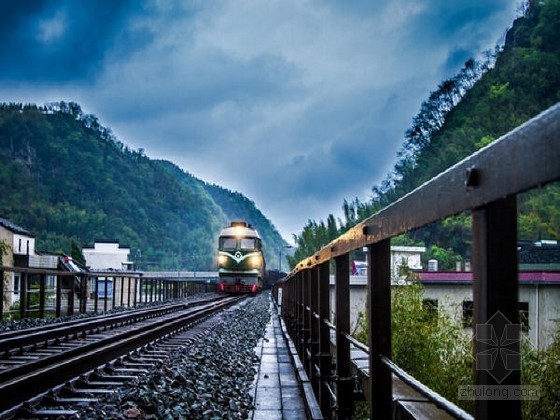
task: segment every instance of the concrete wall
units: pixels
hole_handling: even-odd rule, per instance
[[[95,270],[103,270],[108,269],[123,270],[123,263],[127,262],[130,251],[130,248],[120,248],[118,243],[99,243],[95,242],[94,248],[83,248],[82,252],[86,261],[86,265]]]
[[[520,284],[519,289],[519,302],[528,304],[529,331],[524,333],[535,348],[544,349],[551,344],[560,324],[560,285],[538,285]],[[443,309],[458,321],[462,322],[463,300],[472,301],[472,284],[424,284],[426,299],[438,299],[438,310]]]
[[[352,332],[356,326],[360,313],[365,314],[365,310],[367,301],[367,276],[362,276],[356,275],[350,277],[350,327]],[[334,316],[336,312],[335,299],[335,292],[334,275],[330,275],[330,319],[334,324]]]
[[[544,349],[550,345],[560,325],[560,285],[528,285],[522,284],[519,288],[519,301],[528,303],[529,323],[529,332],[523,332],[535,348]],[[463,323],[463,301],[472,301],[472,284],[424,284],[426,299],[433,299],[438,301],[438,311],[444,310],[459,323]],[[351,329],[355,328],[360,312],[365,313],[367,298],[367,276],[350,276],[350,315]],[[333,321],[336,310],[335,303],[335,293],[334,276],[330,277],[330,303],[331,321]],[[472,329],[466,328],[466,332],[470,333]],[[408,287],[406,286],[392,286],[396,287]]]
[[[14,254],[25,255],[33,255],[35,252],[35,238],[25,235],[14,233],[12,242],[11,246]]]

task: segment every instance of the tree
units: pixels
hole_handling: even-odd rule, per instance
[[[86,266],[86,261],[84,255],[83,255],[81,247],[78,246],[74,240],[72,240],[71,245],[71,257],[76,261],[82,265]]]
[[[3,240],[0,239],[0,265],[4,265],[4,261],[3,260],[4,256],[8,254],[11,248],[9,244],[8,244]],[[2,281],[4,286],[3,289],[7,291],[9,284],[8,285],[9,280],[9,276],[8,273],[3,273],[3,278],[0,280]],[[2,305],[7,306],[10,302],[7,293],[4,293],[3,298]]]

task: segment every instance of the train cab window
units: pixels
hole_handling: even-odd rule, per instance
[[[256,249],[256,242],[255,238],[244,238],[242,239],[241,240],[241,248],[244,249]]]
[[[221,248],[224,249],[235,249],[236,247],[236,242],[237,244],[236,238],[232,238],[226,237],[221,239]]]

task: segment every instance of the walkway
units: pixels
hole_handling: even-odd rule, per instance
[[[271,303],[271,319],[267,327],[264,338],[260,340],[255,351],[260,360],[260,364],[257,368],[257,372],[254,390],[255,409],[251,418],[255,420],[278,420],[287,419],[294,420],[317,419],[321,418],[317,403],[311,391],[310,384],[298,358],[292,342],[284,333],[283,322],[279,317],[276,307]],[[306,410],[307,406],[311,407]]]

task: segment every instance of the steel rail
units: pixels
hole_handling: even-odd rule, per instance
[[[63,337],[71,336],[115,325],[121,325],[130,322],[138,322],[146,319],[152,317],[160,316],[164,314],[174,312],[184,308],[184,304],[180,304],[170,307],[150,309],[132,314],[121,314],[114,316],[110,316],[99,318],[92,320],[87,319],[67,325],[53,326],[56,324],[51,324],[49,329],[42,329],[38,331],[29,333],[23,330],[17,334],[11,334],[6,339],[0,334],[0,352],[5,352],[14,349],[46,342],[47,341],[59,339]]]
[[[0,393],[3,397],[0,401],[0,413],[66,381],[118,357],[155,339],[172,333],[185,327],[196,323],[218,311],[239,301],[242,297],[229,297],[217,302],[213,302],[194,308],[187,309],[161,320],[155,320],[133,330],[128,330],[123,333],[107,337],[97,341],[56,354],[8,371],[0,372]]]
[[[41,343],[106,327],[111,325],[128,323],[132,321],[137,322],[141,321],[147,318],[158,316],[180,310],[190,306],[202,304],[220,299],[216,297],[195,301],[162,305],[156,307],[135,309],[117,314],[108,314],[95,317],[77,319],[59,323],[55,323],[29,329],[18,330],[0,333],[0,352],[5,352],[12,349]]]

